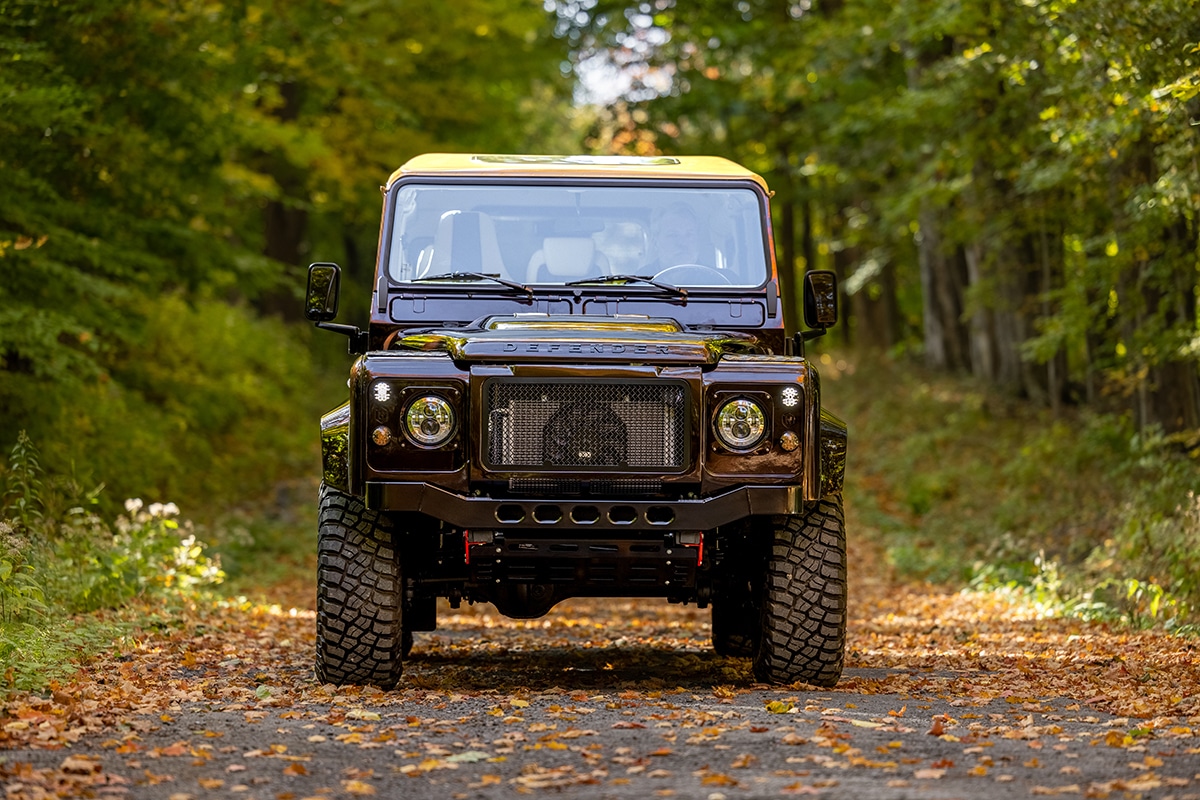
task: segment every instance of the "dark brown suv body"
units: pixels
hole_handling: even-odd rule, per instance
[[[836,286],[830,273],[807,273],[803,284],[809,333],[790,333],[771,247],[767,188],[760,177],[720,158],[630,159],[434,155],[412,160],[387,184],[372,316],[367,331],[331,323],[337,309],[338,267],[323,263],[311,267],[306,312],[319,326],[347,334],[354,354],[348,402],[322,418],[323,472],[319,536],[317,672],[324,681],[395,685],[415,631],[435,629],[437,598],[490,602],[509,617],[537,617],[570,596],[646,596],[713,606],[713,646],[721,654],[750,656],[761,680],[832,685],[840,675],[845,631],[846,568],[841,496],[846,444],[846,426],[822,407],[818,374],[803,355],[803,342],[836,321]]]

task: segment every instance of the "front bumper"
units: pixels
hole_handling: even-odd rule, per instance
[[[670,500],[652,499],[499,499],[463,495],[423,482],[366,482],[366,505],[380,511],[420,512],[461,529],[509,530],[632,531],[704,531],[732,523],[750,516],[793,514],[803,510],[803,494],[800,486],[744,486],[707,498]]]

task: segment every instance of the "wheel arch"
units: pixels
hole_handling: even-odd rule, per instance
[[[344,493],[350,493],[350,403],[347,402],[322,416],[320,423],[321,453],[322,461],[322,476],[325,484]]]
[[[818,453],[820,473],[820,498],[843,492],[846,463],[848,435],[848,429],[846,423],[823,407],[820,412],[819,431],[819,444]]]

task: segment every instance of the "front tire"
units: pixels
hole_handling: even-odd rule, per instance
[[[770,518],[771,549],[768,555],[760,604],[761,634],[753,662],[753,673],[759,681],[775,684],[788,684],[800,681],[820,687],[833,687],[837,682],[843,670],[847,611],[847,561],[842,498],[840,494],[823,499],[803,515]]]
[[[316,676],[321,683],[374,685],[386,690],[394,687],[401,675],[405,645],[402,621],[402,580],[399,555],[395,545],[392,528],[387,518],[367,509],[361,500],[322,484],[320,492],[318,546]]]

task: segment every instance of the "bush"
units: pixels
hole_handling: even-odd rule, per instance
[[[125,500],[125,512],[109,522],[81,504],[72,503],[61,516],[51,513],[53,498],[95,505],[99,490],[79,495],[77,484],[69,481],[44,481],[36,449],[23,431],[9,457],[0,516],[0,608],[5,609],[0,621],[21,621],[47,612],[50,607],[68,614],[118,606],[136,596],[186,591],[219,583],[224,576],[217,562],[205,554],[205,545],[196,539],[191,523],[178,521],[179,508],[173,503],[145,505],[141,499]]]
[[[1055,601],[1064,612],[1124,618],[1137,624],[1192,625],[1200,600],[1200,433],[1166,436],[1155,430],[1136,432],[1129,418],[1066,408],[1057,419],[1046,411],[1008,398],[967,378],[929,375],[911,365],[863,357],[856,363],[824,357],[824,400],[851,422],[848,500],[887,551],[893,566],[909,576],[1023,590],[1045,605]]]
[[[332,405],[335,385],[344,393],[345,367],[328,371],[331,377],[323,384],[311,349],[312,329],[256,316],[250,308],[213,299],[188,299],[167,293],[137,311],[138,327],[104,359],[108,370],[95,378],[70,382],[33,374],[7,373],[0,389],[0,441],[10,441],[23,428],[41,447],[46,468],[55,475],[72,475],[78,483],[108,485],[99,503],[107,515],[119,513],[123,497],[185,497],[205,516],[269,493],[276,483],[313,469],[319,458],[315,420]]]

